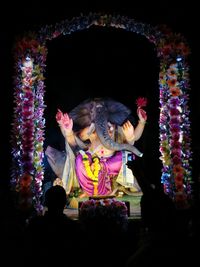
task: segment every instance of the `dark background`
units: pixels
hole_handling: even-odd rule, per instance
[[[138,96],[148,97],[148,104],[146,109],[148,114],[148,122],[143,135],[136,146],[145,153],[141,161],[147,177],[154,182],[161,178],[161,163],[159,159],[159,130],[158,126],[159,112],[159,97],[158,80],[159,62],[156,56],[153,45],[149,43],[147,39],[137,34],[114,28],[92,27],[90,29],[57,38],[48,43],[47,69],[45,75],[46,92],[45,97],[46,108],[45,113],[46,122],[45,147],[50,144],[63,150],[64,144],[63,139],[56,124],[55,115],[57,108],[67,112],[88,97],[108,96],[129,106],[136,117],[136,108],[135,101]],[[181,33],[187,40],[191,49],[190,64],[190,84],[191,89],[189,102],[191,111],[190,117],[191,121],[193,161],[193,178],[196,183],[200,172],[199,165],[200,142],[197,129],[200,116],[198,73],[199,52],[198,23],[198,8],[193,4],[185,6],[176,2],[159,4],[134,3],[134,1],[116,1],[112,4],[103,2],[85,1],[80,2],[76,1],[64,3],[46,3],[34,1],[34,3],[17,3],[16,7],[8,7],[1,10],[5,18],[1,18],[1,72],[2,76],[1,97],[1,161],[1,180],[3,186],[8,184],[10,174],[11,148],[9,143],[13,108],[13,84],[14,62],[12,49],[17,37],[30,30],[36,30],[43,26],[58,23],[63,20],[78,17],[82,12],[85,16],[91,12],[100,12],[108,14],[126,16],[140,22],[154,26],[164,24],[171,28],[173,32]]]

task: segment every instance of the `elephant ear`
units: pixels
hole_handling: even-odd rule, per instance
[[[93,114],[94,106],[94,102],[89,99],[87,99],[81,103],[69,112],[69,115],[73,120],[75,131],[78,130],[82,129],[86,127],[90,126],[93,120]]]
[[[124,122],[130,116],[131,112],[131,110],[127,107],[121,103],[113,100],[111,99],[107,99],[109,100],[105,100],[105,104],[108,116],[108,121],[112,123],[112,124],[119,125],[121,126]]]

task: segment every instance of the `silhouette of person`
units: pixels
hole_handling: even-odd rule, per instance
[[[48,189],[45,194],[45,205],[47,209],[43,215],[37,216],[33,218],[28,222],[26,234],[26,238],[29,245],[28,253],[29,257],[35,252],[38,256],[34,259],[36,262],[40,261],[45,266],[49,264],[57,263],[62,263],[64,259],[69,263],[74,262],[74,258],[78,252],[78,238],[81,238],[81,233],[79,225],[77,221],[73,220],[64,214],[64,209],[66,205],[67,201],[66,193],[63,187],[59,185],[55,185]]]
[[[134,266],[169,266],[173,260],[174,263],[184,266],[190,265],[191,258],[189,253],[191,252],[188,245],[188,239],[186,229],[181,225],[185,225],[184,219],[188,219],[180,215],[172,199],[166,194],[164,192],[163,188],[158,184],[151,184],[144,176],[141,170],[136,168],[132,162],[128,162],[128,167],[137,172],[138,182],[144,192],[141,198],[141,216],[142,224],[145,230],[145,234],[140,243],[141,244],[132,256],[128,258],[125,266],[129,267]],[[182,252],[185,257],[178,257]],[[163,250],[167,256],[163,258]]]

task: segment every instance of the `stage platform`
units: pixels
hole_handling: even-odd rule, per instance
[[[141,196],[125,196],[121,197],[116,197],[116,199],[121,201],[128,202],[130,208],[129,215],[129,219],[140,219],[141,216],[140,203]],[[71,218],[75,220],[78,220],[79,214],[78,208],[65,208],[64,213]],[[79,202],[82,202],[86,200],[88,200],[88,198],[82,199],[78,199],[77,197],[77,201]]]

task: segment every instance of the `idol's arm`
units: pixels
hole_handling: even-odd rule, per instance
[[[122,130],[125,137],[126,142],[127,142],[132,145],[133,145],[135,141],[139,140],[142,135],[142,134],[144,130],[145,125],[147,118],[146,112],[143,109],[139,108],[138,108],[137,112],[139,120],[137,126],[134,128],[130,121],[125,122],[122,127]]]
[[[139,120],[137,125],[135,129],[135,141],[139,140],[143,133],[147,118],[147,114],[146,113],[142,108],[138,108],[137,111],[138,116]]]
[[[62,133],[65,139],[71,147],[75,147],[76,146],[75,135],[72,129],[73,127],[73,120],[69,117],[67,113],[63,114],[59,109],[56,115],[56,119]]]
[[[133,145],[135,141],[135,130],[133,126],[129,120],[123,124],[122,129],[125,139],[125,143],[126,142],[130,144]]]

